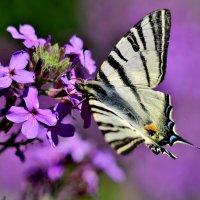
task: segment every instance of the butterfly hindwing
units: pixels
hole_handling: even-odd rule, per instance
[[[119,115],[117,114],[121,112],[113,107],[112,108],[108,108],[105,103],[101,103],[100,101],[93,97],[90,97],[89,102],[94,118],[97,123],[99,128],[103,134],[105,138],[105,139],[118,154],[126,154],[133,150],[135,148],[140,144],[143,143],[148,147],[156,154],[163,153],[161,154],[166,154],[172,158],[175,159],[176,157],[169,151],[162,147],[152,139],[152,138],[148,133],[143,127],[141,128],[135,124],[135,128],[133,121],[130,120],[124,120],[124,119],[123,115]],[[130,126],[130,121],[131,121],[132,126],[131,124]]]
[[[151,13],[138,23],[127,33],[124,36],[117,44],[103,63],[97,75],[96,80],[103,81],[114,85],[117,84],[118,86],[122,85],[131,87],[139,85],[146,86],[152,88],[156,87],[163,79],[165,74],[166,64],[167,50],[169,41],[171,18],[169,10],[159,10]]]
[[[97,123],[99,128],[103,134],[105,138],[105,139],[118,154],[125,154],[134,149],[139,144],[144,142],[144,140],[137,131],[134,127],[130,126],[130,124],[125,120],[116,114],[117,112],[113,109],[108,108],[105,104],[101,103],[100,101],[93,97],[89,99],[89,103],[91,107],[91,111],[93,115],[95,120]]]

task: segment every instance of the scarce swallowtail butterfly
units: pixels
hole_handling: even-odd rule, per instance
[[[163,81],[165,75],[167,54],[170,33],[171,19],[170,10],[162,9],[153,12],[146,16],[127,32],[117,44],[103,63],[98,72],[95,80],[84,82],[77,82],[76,87],[78,91],[82,92],[88,99],[94,118],[98,125],[106,140],[117,153],[121,154],[125,154],[131,151],[141,143],[143,143],[148,147],[156,154],[162,153],[167,155],[174,159],[177,157],[163,147],[165,145],[171,146],[175,143],[179,142],[191,145],[192,144],[180,137],[175,131],[175,125],[172,119],[172,109],[171,100],[169,95],[152,89],[156,87]]]

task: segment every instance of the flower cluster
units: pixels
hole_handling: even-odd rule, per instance
[[[33,27],[29,25],[21,25],[18,32],[16,28],[9,26],[7,29],[15,39],[22,39],[25,46],[26,50],[17,51],[12,55],[8,66],[0,65],[0,88],[1,96],[7,98],[8,94],[13,97],[13,101],[1,109],[1,115],[6,125],[1,127],[1,130],[7,132],[13,127],[15,123],[19,123],[23,125],[18,132],[24,134],[27,139],[33,139],[45,134],[54,147],[58,144],[58,136],[69,137],[74,135],[75,129],[72,124],[63,124],[62,119],[67,115],[71,113],[72,109],[81,109],[81,104],[82,96],[76,91],[74,86],[77,79],[76,72],[78,63],[88,71],[88,76],[96,70],[94,59],[91,58],[91,53],[89,50],[83,51],[83,41],[76,36],[72,36],[68,44],[61,47],[57,44],[52,45],[50,35],[46,40],[42,38],[38,38]],[[45,96],[48,103],[45,109],[39,108],[40,96]],[[5,128],[10,124],[9,130]],[[54,106],[52,103],[54,98]]]
[[[83,140],[77,133],[74,137],[70,138],[66,141],[62,141],[54,151],[49,146],[45,146],[41,147],[41,149],[35,148],[31,151],[29,156],[34,162],[40,164],[31,169],[28,178],[28,182],[35,185],[34,193],[39,197],[39,194],[44,197],[48,190],[53,194],[53,188],[52,187],[54,184],[58,186],[57,191],[56,198],[61,199],[65,199],[61,197],[62,194],[66,195],[67,193],[69,199],[73,197],[75,199],[76,196],[80,196],[80,194],[88,193],[93,196],[97,194],[98,190],[99,177],[99,173],[102,172],[106,173],[113,181],[118,183],[124,180],[125,174],[117,164],[115,158],[109,151],[97,148],[95,142],[91,140]],[[29,188],[25,188],[26,193],[30,194]],[[67,177],[69,173],[71,177]],[[68,192],[70,189],[71,193]],[[41,150],[42,148],[42,153],[41,155]],[[48,153],[48,157],[46,156]]]
[[[92,59],[91,52],[83,47],[83,41],[75,35],[70,38],[69,43],[61,47],[57,44],[51,44],[51,35],[46,39],[38,38],[33,27],[29,25],[21,25],[19,31],[15,28],[11,26],[7,28],[13,38],[22,40],[26,50],[14,52],[8,65],[0,65],[0,96],[2,105],[0,111],[0,131],[11,137],[4,142],[0,142],[0,154],[9,147],[16,148],[16,155],[23,161],[25,161],[24,148],[21,147],[29,145],[28,151],[26,150],[26,156],[33,157],[39,165],[27,175],[29,183],[35,186],[31,189],[33,195],[45,195],[48,188],[52,195],[55,191],[58,193],[63,190],[74,190],[72,198],[81,192],[92,195],[96,195],[98,188],[98,176],[100,172],[105,172],[114,182],[121,182],[124,178],[124,174],[117,164],[113,155],[106,150],[97,148],[96,141],[84,140],[75,132],[74,119],[74,113],[80,115],[83,120],[83,127],[87,129],[90,125],[91,117],[89,105],[84,99],[82,95],[76,90],[75,85],[77,80],[87,81],[96,70],[95,61]],[[35,143],[30,147],[29,143]],[[28,186],[27,193],[31,187]],[[73,137],[65,140],[66,137]],[[47,181],[51,184],[47,186]],[[57,188],[52,188],[55,184]],[[44,142],[39,144],[35,142]],[[47,137],[48,143],[45,142]]]

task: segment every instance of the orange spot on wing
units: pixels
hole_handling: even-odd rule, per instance
[[[154,124],[150,124],[145,126],[144,125],[144,129],[148,131],[151,131],[156,132],[158,129],[156,125]]]

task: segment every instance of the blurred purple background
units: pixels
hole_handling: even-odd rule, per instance
[[[107,0],[86,0],[81,2],[81,13],[76,12],[79,18],[85,17],[81,21],[79,34],[88,42],[88,46],[92,51],[99,66],[103,60],[118,41],[135,23],[150,12],[157,9],[166,8],[170,10],[172,15],[172,22],[171,35],[168,56],[168,60],[166,76],[164,82],[160,85],[159,90],[169,93],[172,97],[172,101],[174,109],[173,118],[176,123],[176,129],[178,133],[186,139],[195,144],[200,146],[200,80],[199,76],[200,72],[200,4],[199,0],[175,0],[177,1],[170,0],[166,1],[158,0]],[[132,153],[125,157],[119,157],[129,176],[128,180],[121,186],[121,194],[119,199],[134,200],[156,199],[169,200],[179,200],[200,199],[200,150],[179,144],[168,148],[179,157],[176,161],[172,160],[166,156],[156,156],[148,149],[142,145]],[[23,186],[22,178],[24,177],[25,172],[33,162],[29,158],[27,163],[22,165],[19,160],[13,154],[12,150],[10,150],[0,156],[0,199],[4,194],[9,195],[10,199],[17,199],[16,195]],[[94,125],[89,131],[93,137],[102,138]]]

